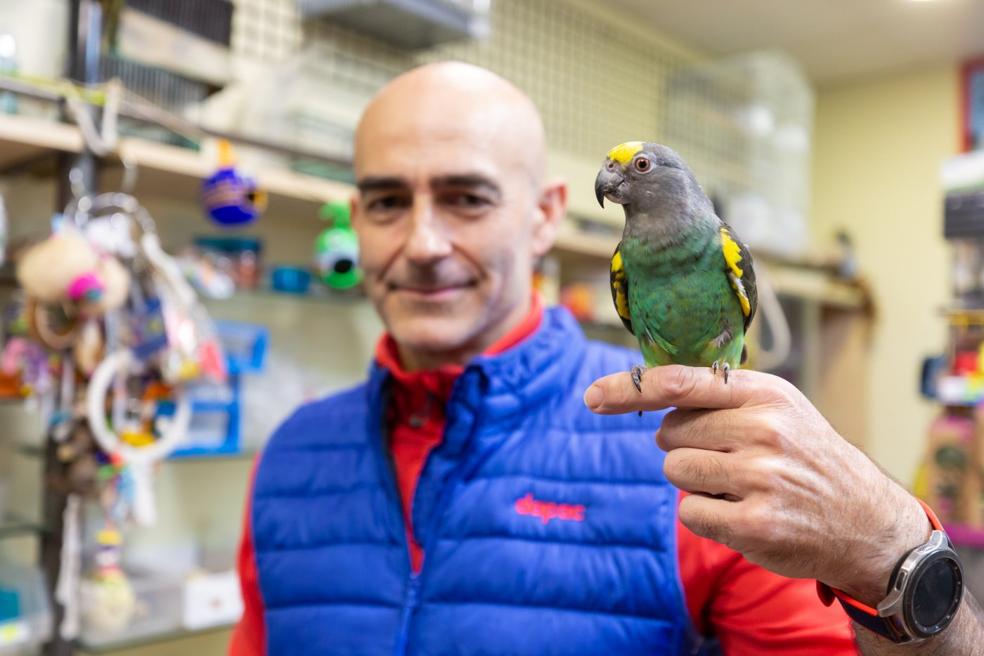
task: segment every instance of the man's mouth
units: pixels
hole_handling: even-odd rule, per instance
[[[457,283],[444,283],[424,285],[392,283],[388,283],[388,290],[417,300],[436,302],[450,300],[463,291],[475,286],[474,280]]]

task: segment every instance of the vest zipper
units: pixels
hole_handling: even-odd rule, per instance
[[[406,653],[409,630],[413,613],[418,603],[420,578],[419,572],[410,572],[408,583],[408,589],[401,619],[401,625],[400,632],[395,651],[393,656],[404,656]]]

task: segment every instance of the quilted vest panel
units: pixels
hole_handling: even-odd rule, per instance
[[[679,579],[675,537],[676,490],[662,477],[662,454],[652,440],[662,414],[598,416],[586,410],[580,397],[590,382],[601,375],[626,369],[638,361],[638,353],[587,341],[568,313],[553,308],[533,336],[500,356],[475,358],[456,383],[448,407],[444,441],[429,455],[413,502],[414,526],[426,556],[419,576],[410,571],[403,521],[382,427],[388,374],[373,366],[367,384],[301,408],[277,430],[263,454],[254,487],[252,527],[266,620],[269,653],[276,656],[316,654],[365,655],[538,654],[689,654],[694,641]]]

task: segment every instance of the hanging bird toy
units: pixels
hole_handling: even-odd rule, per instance
[[[233,227],[249,224],[258,218],[265,209],[267,201],[267,193],[258,189],[255,181],[241,173],[236,167],[235,155],[231,144],[225,140],[219,140],[219,168],[203,182],[202,196],[203,202],[209,217],[219,225]]]

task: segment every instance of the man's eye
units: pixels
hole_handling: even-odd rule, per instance
[[[444,200],[446,204],[458,208],[468,210],[477,210],[482,209],[490,205],[490,201],[485,197],[481,195],[470,193],[453,193],[446,196]]]
[[[403,208],[407,206],[407,200],[402,196],[395,194],[373,197],[366,204],[367,210],[371,212],[387,212]]]

